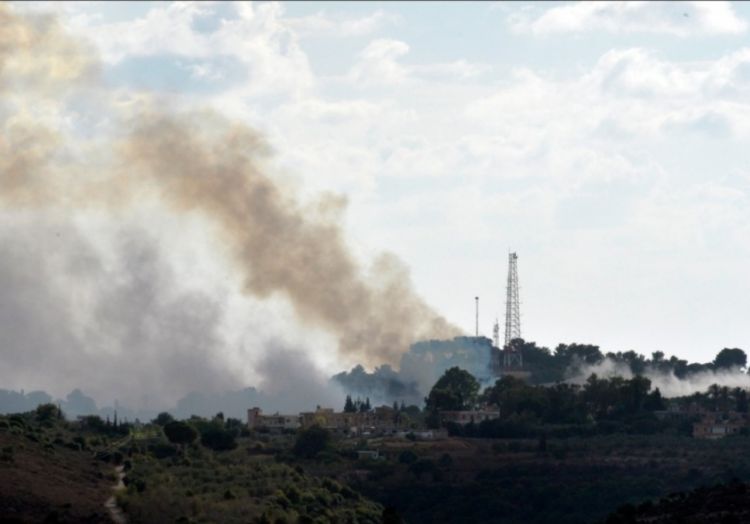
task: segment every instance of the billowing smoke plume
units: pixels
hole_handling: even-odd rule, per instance
[[[241,277],[244,292],[255,298],[284,297],[302,321],[334,334],[341,353],[368,363],[397,362],[410,343],[421,338],[451,336],[457,332],[413,292],[407,269],[393,256],[383,255],[364,271],[348,249],[338,222],[344,203],[341,198],[325,197],[315,204],[301,204],[293,189],[278,182],[269,170],[269,148],[259,134],[209,112],[180,112],[163,109],[170,104],[140,94],[110,93],[97,82],[98,61],[86,45],[67,36],[53,17],[20,15],[0,3],[0,202],[7,217],[27,219],[2,230],[0,324],[0,379],[25,377],[40,388],[45,380],[111,392],[111,396],[160,394],[167,401],[192,389],[216,390],[238,387],[244,378],[217,347],[223,343],[217,333],[225,312],[219,300],[184,288],[170,272],[169,256],[143,231],[121,228],[116,256],[102,257],[77,230],[76,218],[81,211],[114,215],[153,201],[186,219],[206,219],[221,248],[215,256],[226,256]],[[270,385],[286,366],[268,365],[256,371]],[[41,216],[59,217],[54,227],[36,224]]]
[[[263,159],[265,147],[262,140],[254,133],[242,127],[227,126],[206,115],[179,116],[147,115],[141,117],[134,133],[125,141],[123,173],[136,173],[118,178],[137,185],[157,186],[163,199],[182,212],[199,211],[215,221],[239,268],[245,276],[245,289],[250,293],[264,297],[276,292],[282,292],[291,299],[298,313],[305,319],[330,329],[340,337],[340,350],[361,356],[370,363],[395,360],[415,339],[453,334],[454,330],[413,292],[406,269],[392,256],[380,256],[365,279],[346,245],[336,219],[340,201],[328,198],[318,203],[317,209],[303,209],[268,177],[255,159]]]
[[[80,387],[100,400],[118,398],[133,407],[170,404],[192,389],[211,392],[243,386],[240,375],[216,354],[219,343],[218,327],[223,308],[217,300],[199,293],[180,289],[170,269],[160,257],[156,244],[145,231],[120,231],[114,244],[113,265],[108,264],[76,229],[57,218],[53,223],[40,221],[37,215],[33,224],[16,220],[11,228],[3,228],[0,235],[0,371],[4,386],[48,389],[57,396]]]
[[[711,385],[717,384],[732,388],[750,389],[750,376],[737,367],[712,370],[708,369],[688,374],[683,377],[677,377],[673,371],[663,371],[647,366],[642,374],[652,382],[652,389],[659,388],[662,395],[669,398],[687,396],[698,392],[705,393]],[[582,384],[594,373],[600,378],[611,378],[617,376],[629,379],[635,376],[628,364],[608,357],[593,365],[580,364],[571,368],[569,382]]]

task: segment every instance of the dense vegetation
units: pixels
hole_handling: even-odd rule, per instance
[[[738,524],[750,521],[750,485],[734,479],[730,482],[710,487],[703,486],[689,492],[674,493],[659,500],[655,503],[650,500],[639,505],[627,504],[606,519],[606,524],[635,524],[639,523],[662,524]]]
[[[104,504],[116,482],[113,466],[124,466],[124,490],[117,492],[117,501],[131,522],[306,522],[380,523],[384,507],[365,498],[344,484],[323,476],[310,476],[300,467],[279,462],[276,458],[292,459],[293,435],[278,435],[272,441],[268,435],[251,435],[237,419],[224,419],[221,414],[209,420],[196,417],[183,421],[175,421],[167,414],[162,414],[149,424],[136,427],[103,420],[97,416],[80,417],[76,422],[65,421],[57,406],[45,404],[30,412],[0,417],[0,478],[0,511],[3,521],[26,522],[109,522]],[[315,431],[309,431],[296,438],[299,447],[313,457],[330,445],[330,434],[324,433],[321,448],[313,451],[304,436]]]
[[[368,496],[397,509],[408,523],[486,522],[558,524],[596,522],[626,503],[639,504],[649,500],[657,500],[670,494],[734,479],[750,480],[750,438],[732,437],[718,441],[703,441],[684,436],[661,435],[649,436],[616,434],[603,436],[536,439],[456,439],[443,443],[417,443],[408,447],[394,448],[392,458],[371,467],[369,475],[353,485]],[[399,458],[407,450],[414,454],[403,462]]]
[[[229,522],[352,522],[373,523],[380,522],[383,509],[377,504],[367,500],[351,489],[334,480],[306,475],[302,469],[276,462],[273,456],[257,452],[253,447],[239,447],[235,450],[216,453],[195,445],[185,453],[157,458],[149,453],[137,456],[127,475],[127,490],[118,497],[119,502],[133,522],[155,523],[180,521]]]

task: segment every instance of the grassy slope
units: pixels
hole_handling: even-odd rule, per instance
[[[64,432],[38,428],[12,429],[0,427],[0,514],[3,522],[42,522],[46,520],[60,522],[110,522],[104,503],[111,494],[112,478],[112,466],[93,459],[91,451],[78,451],[64,447],[63,442],[71,443]],[[61,437],[57,444],[53,443],[58,433]]]
[[[260,442],[244,438],[238,438],[238,447],[231,451],[215,452],[196,444],[182,454],[167,442],[158,426],[147,426],[129,437],[88,429],[56,419],[40,423],[34,412],[0,418],[0,522],[111,522],[104,504],[111,495],[115,481],[113,464],[107,461],[116,450],[125,458],[127,488],[116,495],[130,523],[195,522],[325,522],[380,523],[383,510],[381,506],[338,482],[305,474],[301,468],[279,463],[273,458],[279,448],[265,450]],[[290,447],[294,436],[284,436],[280,444],[285,450]]]

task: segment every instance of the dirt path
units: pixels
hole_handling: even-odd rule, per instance
[[[117,505],[116,492],[125,488],[123,480],[125,475],[122,464],[114,468],[117,476],[117,483],[113,488],[115,493],[106,501],[105,506],[109,512],[112,520],[116,524],[127,524],[127,519],[121,508]]]

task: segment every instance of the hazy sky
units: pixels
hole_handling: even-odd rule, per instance
[[[326,190],[346,196],[345,225],[348,238],[363,261],[382,251],[395,252],[410,268],[415,287],[430,304],[466,331],[473,330],[473,296],[481,296],[481,330],[489,336],[496,314],[502,319],[508,249],[518,252],[523,337],[548,346],[574,341],[600,344],[606,350],[662,351],[692,360],[709,361],[722,346],[750,348],[750,77],[750,4],[735,3],[426,3],[80,3],[17,5],[16,10],[56,10],[73,34],[89,40],[101,55],[103,77],[113,90],[155,92],[183,107],[211,106],[268,134],[278,170],[310,198]],[[319,360],[336,372],[335,359],[321,355]]]

